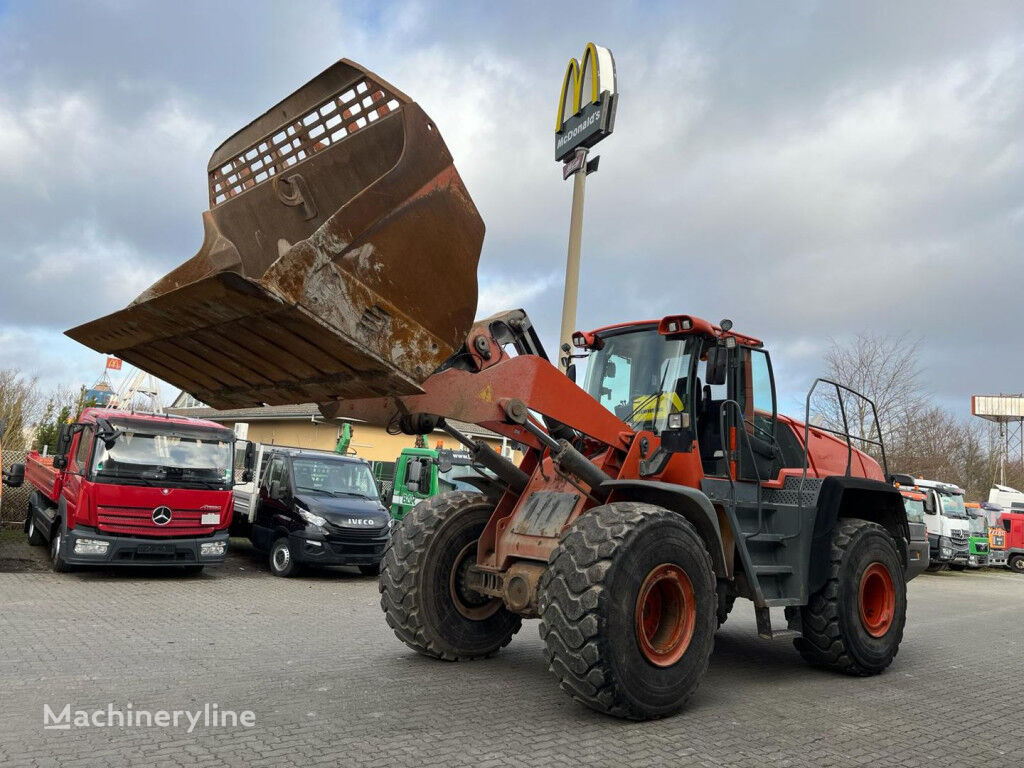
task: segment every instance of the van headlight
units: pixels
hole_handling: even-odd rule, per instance
[[[308,511],[299,509],[298,512],[299,516],[305,521],[310,524],[321,528],[326,526],[327,520],[324,518]]]

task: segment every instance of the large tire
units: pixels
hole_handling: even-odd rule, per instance
[[[508,644],[521,626],[521,617],[507,610],[501,601],[465,589],[465,569],[475,562],[477,542],[494,509],[494,504],[484,494],[457,491],[437,495],[418,504],[397,524],[384,555],[380,580],[381,606],[387,621],[399,639],[421,654],[448,661],[476,659],[491,656]]]
[[[891,535],[879,525],[860,519],[844,519],[839,521],[833,536],[828,577],[825,584],[801,610],[803,632],[793,643],[805,660],[814,665],[858,676],[877,675],[889,666],[897,654],[904,630],[907,603],[905,574],[900,553]]]
[[[1024,555],[1016,554],[1008,558],[1007,566],[1013,573],[1024,574]]]
[[[640,720],[668,716],[682,708],[698,686],[707,669],[717,623],[716,583],[709,551],[691,524],[678,514],[652,505],[630,502],[616,502],[587,511],[564,532],[540,584],[540,632],[546,646],[546,658],[562,689],[589,707],[614,716]]]
[[[64,528],[63,521],[59,520],[56,524],[50,543],[51,566],[53,571],[59,573],[66,573],[72,571],[72,566],[64,559]]]

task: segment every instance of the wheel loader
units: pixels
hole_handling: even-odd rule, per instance
[[[771,359],[759,339],[685,313],[620,324],[574,335],[575,355],[588,357],[583,385],[551,364],[525,311],[513,309],[475,322],[477,265],[485,227],[434,124],[411,98],[358,64],[342,59],[217,148],[208,166],[210,199],[200,251],[120,311],[67,332],[71,337],[153,373],[220,408],[316,401],[326,416],[363,419],[413,436],[442,428],[496,477],[485,492],[455,491],[422,501],[397,525],[380,574],[381,607],[396,637],[421,654],[448,661],[487,658],[509,643],[526,619],[538,618],[548,666],[564,690],[589,707],[616,716],[643,720],[673,714],[686,705],[709,665],[715,633],[738,598],[752,600],[761,637],[793,636],[798,652],[812,664],[859,676],[878,674],[892,663],[903,637],[909,580],[924,542],[911,539],[899,491],[888,483],[882,440],[848,432],[845,414],[859,395],[830,381],[815,384],[834,394],[843,428],[809,423],[810,394],[803,423],[778,413]],[[456,429],[456,421],[478,424],[522,444],[525,455],[518,466]]]

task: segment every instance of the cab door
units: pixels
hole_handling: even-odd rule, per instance
[[[277,491],[281,488],[282,478],[286,475],[284,457],[276,456],[270,459],[261,479],[256,497],[253,502],[257,505],[251,528],[251,541],[257,549],[268,549],[273,539],[273,532],[275,528],[275,522],[282,514],[282,502]],[[273,488],[276,494],[270,493]]]
[[[61,497],[65,504],[65,521],[68,528],[74,528],[79,517],[84,517],[87,510],[83,509],[83,491],[89,470],[89,463],[91,459],[94,430],[92,426],[86,425],[74,437],[68,455],[68,461],[61,493]]]
[[[775,385],[769,353],[762,348],[739,347],[736,374],[733,378],[733,399],[741,406],[744,437],[737,440],[737,478],[765,482],[778,474],[778,462],[779,452],[776,435],[777,407]]]

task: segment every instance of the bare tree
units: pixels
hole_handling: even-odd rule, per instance
[[[875,402],[878,414],[878,429],[884,441],[890,470],[958,484],[966,490],[968,499],[984,500],[997,476],[999,461],[998,435],[988,425],[966,420],[935,404],[924,386],[918,355],[919,341],[909,337],[863,334],[844,346],[834,342],[825,359],[828,377],[866,395]],[[823,389],[812,404],[817,423],[842,431],[844,411],[851,436],[876,437],[877,433],[869,406],[858,398],[847,395],[840,401],[833,390]],[[1024,482],[1024,468],[1007,466],[1007,478]],[[879,451],[871,444],[859,444],[861,448],[879,459]]]
[[[2,437],[4,448],[19,450],[25,448],[25,428],[38,413],[40,402],[35,379],[26,379],[17,368],[0,369],[0,423],[4,424]]]
[[[859,398],[824,387],[819,389],[812,404],[815,422],[842,432],[845,423],[852,437],[877,438],[879,433],[888,446],[903,431],[908,420],[929,407],[930,399],[922,387],[922,379],[918,356],[919,340],[901,336],[862,334],[845,346],[834,341],[825,358],[827,377],[865,395],[875,403],[879,420],[876,426],[869,404]],[[869,444],[861,444],[870,454],[876,455],[878,450]]]

